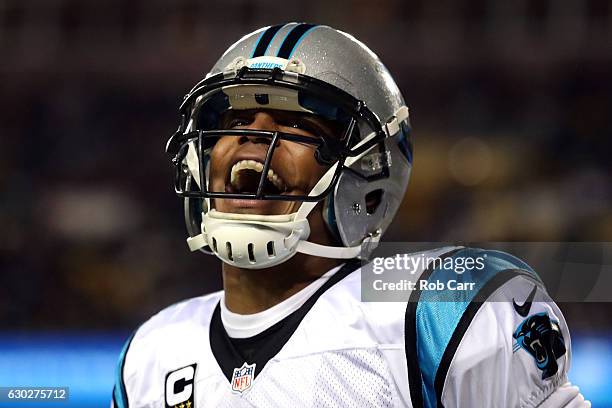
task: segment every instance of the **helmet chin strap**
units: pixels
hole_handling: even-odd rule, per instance
[[[283,263],[298,253],[327,258],[340,259],[360,258],[362,246],[376,247],[381,237],[381,232],[377,231],[364,238],[360,244],[352,247],[338,247],[319,244],[307,241],[310,234],[310,229],[307,217],[319,202],[303,202],[295,213],[283,215],[265,215],[225,213],[210,209],[210,202],[207,198],[202,218],[202,233],[187,239],[188,246],[192,252],[208,246],[216,256],[226,263],[248,269],[262,269]],[[409,110],[403,105],[385,125],[385,130],[388,136],[394,135],[399,128],[399,123],[407,118]],[[335,163],[321,178],[308,195],[315,196],[324,191],[331,181],[339,163]],[[188,165],[193,175],[200,173],[196,171],[197,156],[188,157]],[[350,166],[365,155],[367,150],[357,156],[346,158],[345,165]],[[376,135],[372,133],[362,139],[354,148],[359,147]]]

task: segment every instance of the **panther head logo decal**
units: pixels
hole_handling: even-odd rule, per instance
[[[557,373],[558,369],[557,359],[566,353],[566,349],[562,335],[557,321],[551,320],[547,313],[543,312],[528,316],[516,329],[513,335],[517,342],[519,348],[523,348],[535,359],[537,367],[544,372],[542,374],[542,379],[546,379],[551,377]]]

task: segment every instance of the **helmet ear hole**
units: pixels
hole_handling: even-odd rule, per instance
[[[251,263],[255,263],[256,261],[254,253],[254,247],[253,243],[249,243],[247,246],[249,260]]]
[[[366,207],[366,213],[369,215],[373,214],[377,210],[379,206],[382,201],[383,193],[384,193],[383,189],[378,189],[368,192],[365,197]]]
[[[226,250],[227,256],[230,261],[231,261],[235,260],[233,259],[232,246],[230,242],[226,242]]]

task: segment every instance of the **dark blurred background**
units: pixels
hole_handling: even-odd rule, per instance
[[[0,340],[0,350],[25,352],[21,345],[44,332],[43,338],[29,349],[36,356],[38,344],[68,344],[60,339],[96,338],[90,351],[110,343],[109,359],[128,332],[159,310],[176,301],[220,289],[219,261],[187,251],[181,201],[173,195],[171,162],[164,152],[165,142],[178,124],[177,107],[183,96],[233,41],[261,26],[296,20],[327,24],[357,36],[381,57],[398,83],[411,110],[415,144],[415,165],[407,197],[386,239],[414,241],[612,241],[612,183],[610,154],[612,145],[612,5],[609,0],[482,0],[284,1],[263,0],[167,1],[0,0]],[[562,304],[571,329],[599,347],[597,358],[612,359],[612,346],[606,337],[612,330],[611,304]],[[10,360],[0,358],[0,378],[15,378]],[[25,382],[31,374],[25,367],[20,378]]]

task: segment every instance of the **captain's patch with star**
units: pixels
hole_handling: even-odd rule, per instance
[[[165,404],[166,408],[191,408],[195,406],[194,397],[195,393],[194,382],[197,364],[195,363],[172,371],[167,374],[165,380]]]

